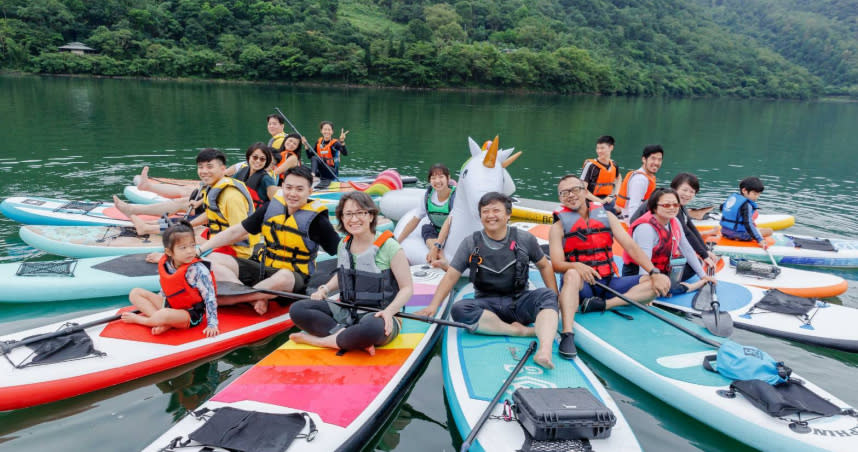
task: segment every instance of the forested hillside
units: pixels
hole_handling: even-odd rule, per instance
[[[299,81],[419,87],[476,87],[560,92],[638,95],[715,95],[804,98],[828,94],[858,94],[858,39],[856,15],[858,0],[548,0],[278,0],[270,1],[248,0],[4,0],[0,5],[0,60],[4,68],[49,73]],[[97,50],[97,54],[81,56],[57,52],[58,46],[77,40]]]

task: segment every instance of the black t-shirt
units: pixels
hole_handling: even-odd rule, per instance
[[[340,237],[335,230],[330,222],[328,215],[323,213],[316,216],[310,224],[308,234],[309,239],[318,244],[324,251],[333,256],[336,255]],[[270,203],[266,203],[256,210],[241,223],[244,229],[251,234],[257,234],[261,233],[266,211]]]
[[[593,163],[588,161],[585,165],[586,165],[583,173],[581,178],[587,185],[587,190],[592,194],[596,188],[597,182],[601,169]],[[609,162],[606,168],[610,170],[614,162]]]

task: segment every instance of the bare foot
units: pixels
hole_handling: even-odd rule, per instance
[[[135,215],[129,215],[129,219],[134,225],[136,232],[138,236],[142,236],[147,234],[146,230],[146,226],[147,226],[146,222]]]
[[[534,362],[540,366],[547,369],[553,369],[554,367],[553,363],[551,359],[551,351],[538,351],[534,356]]]
[[[136,313],[132,312],[123,312],[121,315],[121,321],[125,323],[139,324],[143,324],[144,317]]]
[[[510,325],[518,331],[514,335],[527,337],[528,336],[536,336],[535,327],[528,327],[518,322],[512,322]]]
[[[114,206],[123,214],[129,217],[134,214],[132,207],[127,202],[120,200],[117,195],[113,195]]]
[[[264,315],[267,312],[268,308],[268,300],[259,300],[253,303],[254,310],[260,315]]]
[[[370,356],[374,356],[376,352],[375,347],[373,346],[371,346],[365,349],[365,350]]]
[[[151,329],[151,334],[154,335],[159,335],[172,328],[169,326],[156,326]]]
[[[142,170],[140,175],[135,177],[135,181],[138,189],[144,190],[148,190],[151,184],[148,177],[149,166],[144,166]]]
[[[306,337],[306,333],[302,332],[296,332],[298,333],[294,333],[290,334],[289,339],[290,340],[296,343],[301,344],[306,344],[307,342]]]

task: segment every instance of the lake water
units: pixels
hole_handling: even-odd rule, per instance
[[[218,147],[237,161],[252,142],[268,140],[265,117],[278,105],[311,141],[317,137],[319,121],[324,119],[348,130],[349,156],[344,157],[343,174],[367,174],[391,167],[423,179],[427,168],[437,161],[456,169],[467,158],[467,136],[481,142],[499,133],[501,146],[524,150],[524,155],[508,169],[516,180],[518,196],[553,200],[558,177],[580,170],[581,161],[594,155],[595,138],[608,133],[618,140],[613,157],[625,171],[640,166],[640,153],[644,145],[658,142],[665,147],[665,163],[658,177],[667,182],[678,172],[690,171],[700,175],[702,188],[697,204],[720,204],[744,176],[759,175],[767,186],[759,202],[763,212],[793,214],[797,221],[791,232],[829,237],[853,237],[858,223],[854,215],[858,103],[705,99],[618,98],[292,87],[288,86],[63,78],[0,77],[0,198],[25,194],[75,199],[104,200],[122,191],[144,164],[158,177],[195,178],[194,158],[199,147]],[[0,414],[0,449],[139,451],[189,410],[194,408],[287,339],[283,333],[263,343],[239,349],[218,358],[67,401]],[[673,409],[585,355],[584,359],[608,387],[646,450],[745,450],[743,445]],[[423,451],[457,450],[461,441],[444,402],[439,347],[393,421],[366,447],[370,450]],[[733,339],[760,347],[852,405],[857,404],[858,355],[801,345],[737,330]],[[117,298],[66,303],[0,304],[0,335],[121,305],[128,300]],[[42,257],[17,238],[18,224],[0,217],[0,263]],[[850,290],[834,302],[858,308],[858,272],[838,272],[850,281]]]

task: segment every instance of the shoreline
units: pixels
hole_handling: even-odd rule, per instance
[[[265,81],[183,77],[110,76],[93,74],[52,74],[38,73],[16,70],[0,70],[0,76],[27,77],[44,77],[149,81],[164,81],[182,83],[204,83],[250,85],[267,85],[321,88],[393,90],[415,92],[433,92],[532,95],[556,95],[572,97],[578,96],[644,98],[683,99],[727,99],[806,102],[842,102],[847,103],[858,102],[858,96],[854,97],[847,95],[821,95],[817,97],[808,99],[790,98],[723,96],[698,96],[640,95],[613,94],[609,95],[598,93],[579,92],[575,93],[563,93],[556,91],[540,91],[522,88],[507,89],[478,87],[419,87],[330,82],[308,81],[291,81],[269,80]]]

